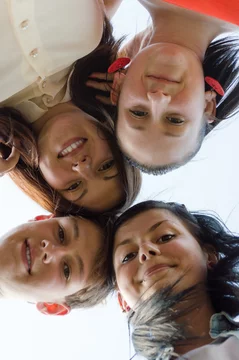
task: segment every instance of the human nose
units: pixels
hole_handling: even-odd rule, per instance
[[[168,93],[156,88],[157,89],[152,89],[147,92],[147,96],[149,101],[152,103],[156,103],[162,105],[167,105],[170,103],[171,99],[171,95]]]
[[[72,170],[79,173],[79,175],[86,179],[86,180],[91,179],[94,177],[94,172],[92,168],[92,161],[91,157],[87,155],[73,162],[72,166]]]
[[[155,256],[161,255],[161,252],[158,246],[157,245],[150,242],[144,242],[141,246],[139,252],[139,259],[140,263],[143,263],[148,260]]]
[[[56,246],[50,241],[45,239],[41,241],[41,248],[43,252],[43,254],[42,259],[43,263],[48,264],[50,263],[59,256],[62,256],[65,249],[58,247],[60,246]]]

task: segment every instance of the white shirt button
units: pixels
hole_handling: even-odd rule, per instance
[[[29,20],[28,19],[23,21],[22,21],[20,25],[20,27],[22,30],[26,30],[28,28],[29,24]]]
[[[37,48],[36,48],[32,50],[29,55],[34,58],[36,58],[37,57],[39,53]]]

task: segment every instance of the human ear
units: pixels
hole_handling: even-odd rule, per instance
[[[2,141],[0,139],[0,143],[2,147],[2,149],[0,146],[0,176],[3,176],[4,174],[9,172],[15,168],[20,158],[20,153],[15,146],[9,146]],[[7,152],[7,155],[5,154],[4,155],[4,150],[8,150],[10,151],[5,151],[5,153]]]
[[[129,312],[131,309],[128,305],[126,301],[123,298],[119,290],[117,293],[117,296],[118,302],[123,313],[124,312]]]
[[[112,105],[117,105],[120,92],[122,86],[126,75],[122,72],[117,72],[114,74],[114,78],[111,91],[110,93],[110,97]]]
[[[216,113],[216,97],[217,95],[215,91],[206,91],[205,94],[205,103],[204,114],[206,115],[208,123],[211,123],[215,121]]]
[[[38,311],[45,315],[55,315],[59,316],[66,315],[71,311],[71,308],[67,305],[63,303],[63,304],[52,303],[46,302],[38,302],[36,305]]]
[[[208,244],[205,244],[204,248],[204,252],[206,256],[207,262],[207,266],[210,271],[217,263],[219,259],[216,249],[212,245]]]

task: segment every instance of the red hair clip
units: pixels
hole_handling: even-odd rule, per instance
[[[206,78],[205,76],[205,82],[210,86],[211,86],[212,89],[216,91],[215,92],[221,96],[224,96],[225,92],[221,85],[218,81],[211,77],[207,76]]]
[[[121,69],[125,68],[125,66],[129,64],[131,60],[129,59],[131,58],[125,57],[121,57],[123,58],[119,58],[112,63],[109,67],[108,69],[108,73],[112,73],[116,72]]]

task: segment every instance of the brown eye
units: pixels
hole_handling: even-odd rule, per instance
[[[168,234],[164,235],[157,240],[157,243],[165,243],[173,239],[174,237],[175,239],[175,235],[173,234]]]
[[[68,264],[64,262],[63,266],[63,270],[64,276],[66,280],[69,280],[70,276],[70,269],[68,265],[66,265]]]
[[[135,258],[137,254],[138,253],[134,252],[128,254],[123,258],[122,263],[123,264],[127,263]]]
[[[148,114],[148,112],[137,110],[129,110],[129,111],[134,117],[141,118],[146,117]]]
[[[63,244],[65,243],[65,234],[64,229],[60,226],[59,225],[58,231],[58,235],[60,243]]]
[[[173,117],[167,117],[167,120],[171,123],[175,125],[180,125],[184,123],[184,120],[179,118]]]
[[[115,163],[114,159],[112,159],[106,162],[102,165],[101,166],[98,170],[99,172],[108,170],[112,168],[115,164]]]
[[[82,185],[82,181],[79,181],[73,184],[68,188],[65,190],[69,191],[73,191],[80,187]]]

